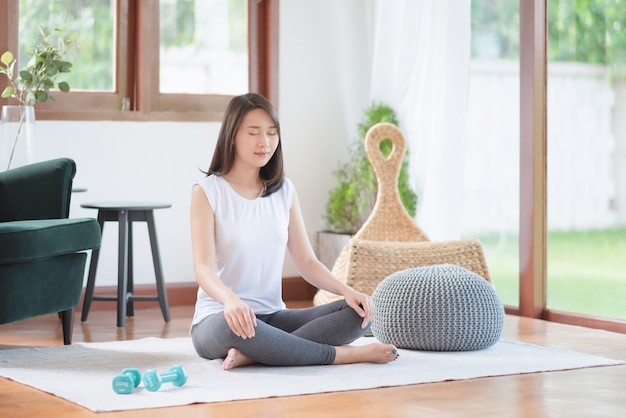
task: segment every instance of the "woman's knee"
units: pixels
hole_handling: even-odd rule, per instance
[[[193,327],[191,332],[192,342],[197,353],[202,357],[210,359],[224,358],[230,345],[229,341],[234,336],[222,312],[218,313],[204,319]]]

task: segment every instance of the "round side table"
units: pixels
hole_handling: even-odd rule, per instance
[[[92,301],[117,301],[117,326],[123,329],[126,325],[126,317],[134,317],[134,301],[158,301],[165,322],[170,322],[169,310],[157,240],[153,210],[158,209],[169,208],[172,204],[159,202],[98,202],[94,203],[83,203],[80,207],[98,210],[97,220],[102,233],[105,221],[118,221],[118,283],[116,296],[94,296],[95,280],[99,253],[99,249],[93,249],[82,310],[81,321],[86,322]],[[132,226],[133,222],[146,222],[148,230],[155,274],[157,292],[157,296],[134,296],[133,259],[132,253],[133,249]]]

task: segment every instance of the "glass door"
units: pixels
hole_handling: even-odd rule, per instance
[[[626,0],[589,0],[585,1],[549,0],[548,5],[548,64],[547,185],[548,191],[547,305],[549,310],[612,318],[626,319],[626,34]]]

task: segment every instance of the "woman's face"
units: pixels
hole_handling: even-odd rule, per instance
[[[274,154],[279,142],[278,130],[272,118],[262,109],[254,109],[247,114],[244,119],[236,134],[235,141],[235,159],[236,163],[242,163],[256,168],[260,168],[266,165]]]

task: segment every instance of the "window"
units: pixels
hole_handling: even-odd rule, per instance
[[[74,66],[67,79],[72,89],[70,93],[56,93],[54,102],[37,104],[37,119],[100,120],[219,120],[231,96],[254,90],[276,101],[275,84],[270,83],[276,69],[277,24],[277,0],[248,1],[244,0],[21,0],[0,2],[0,50],[19,50],[19,56],[24,58],[26,48],[38,34],[39,23],[49,28],[60,27],[79,38],[79,51],[71,59]]]
[[[551,0],[548,4],[547,162],[548,200],[547,211],[548,238],[547,253],[547,306],[550,310],[625,320],[626,276],[626,186],[626,171],[622,162],[626,160],[626,119],[617,116],[626,113],[626,61],[625,0],[593,0],[583,3],[564,0]]]
[[[561,19],[571,2],[550,2],[544,0],[533,2],[520,2],[520,90],[521,150],[520,173],[521,180],[520,215],[520,315],[626,333],[626,326],[611,309],[616,299],[612,297],[603,300],[610,306],[589,308],[588,302],[595,302],[592,294],[601,293],[607,296],[614,281],[624,281],[623,270],[615,269],[619,257],[613,248],[604,248],[600,260],[590,261],[591,254],[580,254],[587,248],[615,241],[613,231],[608,231],[607,226],[619,233],[618,225],[591,225],[588,215],[582,224],[580,214],[590,210],[587,201],[580,212],[578,206],[582,199],[590,199],[594,202],[591,208],[595,216],[602,215],[601,221],[606,223],[606,211],[617,207],[606,203],[607,189],[612,186],[597,181],[597,176],[606,176],[605,166],[591,168],[599,171],[598,175],[590,172],[590,164],[604,151],[604,139],[596,146],[579,167],[600,190],[596,193],[583,184],[570,214],[558,200],[567,195],[552,182],[560,181],[551,165],[555,162],[550,155],[565,149],[558,138],[565,126],[550,114],[558,98],[554,89],[562,87],[555,77],[566,75],[571,88],[579,88],[573,84],[595,84],[595,71],[588,72],[586,77],[571,83],[571,76],[557,67],[571,64],[571,58],[556,51],[568,52],[566,38],[574,39],[578,51],[590,51],[598,47],[606,51],[590,60],[593,54],[587,54],[585,61],[608,66],[618,72],[624,68],[623,51],[618,45],[623,34],[623,13],[612,14],[619,20],[607,19],[611,11],[624,11],[623,2],[607,2],[605,11],[598,14],[598,4],[587,4],[589,11],[595,17],[588,19],[590,13],[576,13],[576,19]],[[576,275],[568,275],[566,286],[561,285],[558,275],[564,271],[559,262],[559,253],[566,255],[569,269],[594,269],[593,285],[589,286],[588,271],[575,271]],[[596,116],[595,110],[582,115],[595,125],[594,137],[613,134],[602,129],[607,124]],[[602,19],[606,28],[595,32],[601,36],[589,42],[583,41],[591,32],[577,24],[602,26]],[[568,168],[575,159],[563,153],[558,164],[562,164],[566,176],[577,171]],[[578,123],[581,113],[579,108],[588,104],[579,102],[569,117],[569,123]],[[582,300],[576,293],[580,285],[590,289]],[[580,64],[577,69],[588,70],[577,54],[568,55]],[[580,145],[567,138],[567,152]],[[570,219],[576,219],[575,228],[561,227]],[[579,97],[586,102],[593,102],[593,95],[584,94]],[[579,179],[571,177],[568,182],[576,185]],[[571,301],[578,303],[578,307],[566,306]],[[597,103],[602,109],[604,100]],[[617,174],[612,181],[620,181]],[[548,205],[548,191],[552,199]]]
[[[511,135],[519,135],[519,144],[512,143],[495,153],[504,161],[514,151],[519,159],[519,187],[506,181],[510,164],[497,168],[498,184],[519,193],[519,198],[494,191],[480,205],[481,210],[489,211],[495,200],[519,201],[519,233],[518,237],[500,234],[492,241],[489,234],[483,235],[491,275],[509,313],[625,333],[623,302],[626,277],[624,273],[624,234],[626,199],[624,160],[624,125],[618,117],[626,107],[623,90],[626,70],[624,0],[577,2],[563,0],[507,1],[474,0],[472,4],[472,72],[478,70],[477,61],[484,60],[489,72],[498,73],[500,83],[507,75],[496,61],[510,59],[519,60],[519,93],[507,92],[518,97],[519,109],[513,104],[504,107],[519,112],[519,121],[508,120]],[[478,125],[487,134],[498,126],[502,110],[500,104],[490,111],[491,120]],[[470,105],[473,91],[480,91],[482,101],[494,103],[490,85],[470,87]],[[489,216],[499,224],[510,228],[506,210]],[[515,265],[519,265],[519,290],[512,289],[516,281]],[[474,147],[483,154],[494,151],[494,147]],[[482,164],[480,170],[491,170],[496,165]],[[482,117],[482,113],[474,111],[469,120]],[[488,162],[488,154],[479,156]],[[500,252],[491,254],[492,246]]]

